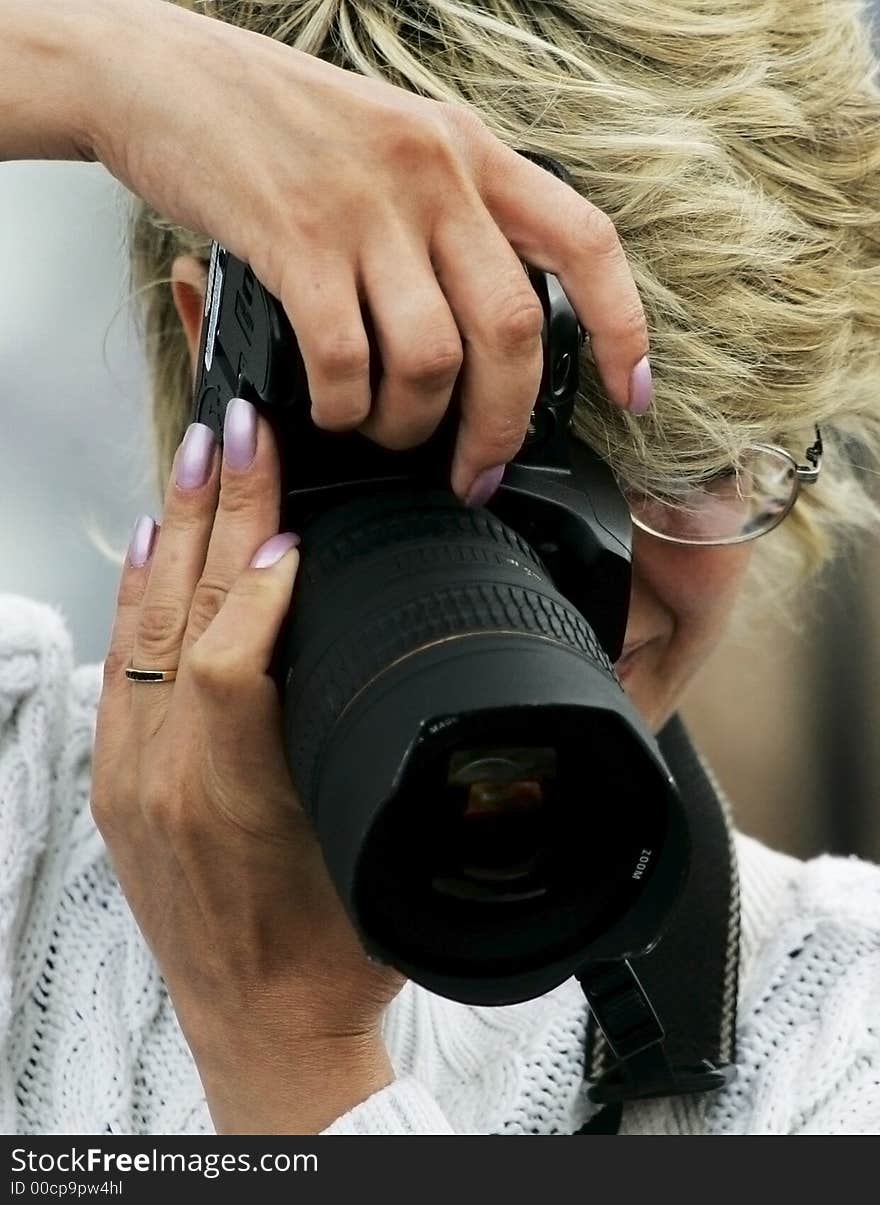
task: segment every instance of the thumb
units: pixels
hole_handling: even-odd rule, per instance
[[[190,666],[197,680],[209,676],[219,685],[244,687],[246,683],[267,673],[281,626],[290,608],[293,588],[299,564],[299,536],[292,532],[283,532],[272,537],[257,550],[248,568],[239,574],[217,614],[190,651]]]

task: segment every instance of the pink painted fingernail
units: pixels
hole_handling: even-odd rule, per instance
[[[253,460],[256,451],[257,437],[257,417],[255,407],[244,398],[236,397],[229,402],[225,413],[224,428],[224,457],[228,465],[237,470],[246,470]]]
[[[653,397],[653,382],[650,364],[647,356],[644,356],[633,369],[630,380],[629,401],[628,409],[631,413],[638,416],[643,415],[650,407]]]
[[[276,564],[291,548],[300,545],[301,537],[295,532],[284,532],[273,536],[258,549],[250,563],[250,567],[263,568]]]
[[[194,422],[189,425],[176,455],[175,481],[180,488],[189,489],[201,488],[207,480],[210,472],[216,439],[213,430],[205,424]]]
[[[477,476],[465,498],[466,505],[475,507],[485,505],[496,491],[502,479],[507,464],[503,464],[485,470]]]
[[[148,514],[138,518],[134,526],[129,545],[129,562],[134,567],[142,567],[151,556],[156,530],[156,523]]]

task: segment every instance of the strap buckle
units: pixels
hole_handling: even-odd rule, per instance
[[[733,1065],[719,1068],[704,1058],[699,1066],[673,1067],[668,1060],[664,1047],[665,1030],[629,960],[616,962],[586,965],[576,973],[595,1021],[617,1063],[588,1089],[587,1097],[595,1103],[615,1103],[627,1100],[686,1094],[719,1088],[732,1079],[735,1073]]]

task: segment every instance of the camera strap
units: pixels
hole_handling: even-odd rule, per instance
[[[735,1075],[735,1034],[738,992],[740,917],[739,885],[730,807],[714,776],[695,748],[680,717],[675,714],[656,737],[683,802],[691,839],[691,863],[684,889],[664,935],[647,955],[614,963],[587,964],[576,973],[589,1005],[584,1064],[589,1100],[607,1105],[576,1133],[617,1133],[624,1101],[718,1089]]]

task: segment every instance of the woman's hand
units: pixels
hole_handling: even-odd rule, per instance
[[[461,372],[461,421],[450,482],[458,497],[481,503],[495,490],[505,465],[521,448],[542,376],[542,308],[520,260],[556,274],[591,338],[592,353],[611,401],[640,413],[649,405],[651,386],[645,314],[611,219],[566,184],[503,144],[473,111],[461,105],[441,103],[342,69],[272,39],[156,0],[88,0],[91,20],[79,19],[83,87],[88,83],[92,128],[81,138],[115,175],[164,214],[193,230],[208,233],[249,264],[288,314],[303,352],[316,424],[331,431],[356,428],[387,448],[409,448],[429,438],[445,412]],[[369,310],[384,374],[371,397],[370,352],[361,304]],[[486,473],[476,497],[467,497],[478,475]],[[67,8],[80,9],[83,0],[62,0]]]
[[[245,402],[236,402],[227,413],[222,466],[210,428],[194,423],[178,451],[165,501],[164,519],[150,558],[142,568],[125,562],[98,714],[90,803],[127,900],[157,961],[205,1087],[218,1132],[315,1133],[395,1077],[381,1038],[382,1013],[407,980],[397,970],[368,958],[330,880],[310,821],[300,805],[284,756],[279,693],[266,671],[292,592],[300,554],[294,548],[269,568],[249,567],[265,540],[276,552],[293,543],[277,532],[280,484],[276,445],[270,425]],[[127,665],[156,669],[179,668],[174,683],[132,683],[123,674]],[[152,521],[145,519],[132,545],[143,556]]]

